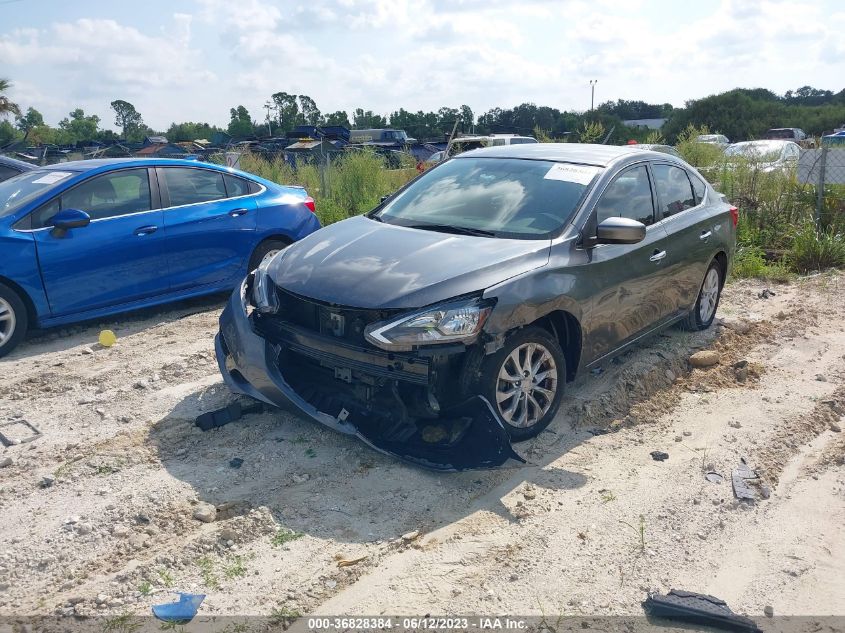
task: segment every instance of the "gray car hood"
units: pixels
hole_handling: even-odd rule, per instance
[[[457,235],[396,226],[359,216],[326,227],[290,246],[269,265],[268,273],[276,285],[293,293],[335,305],[372,309],[417,308],[457,296],[481,290],[544,265],[548,262],[551,240],[519,240]]]

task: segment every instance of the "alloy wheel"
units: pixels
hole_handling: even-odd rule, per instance
[[[504,359],[498,374],[496,393],[496,400],[499,413],[506,422],[512,426],[520,428],[527,428],[536,425],[549,410],[554,401],[557,390],[557,368],[554,358],[547,348],[537,343],[524,343],[516,348]]]
[[[719,274],[716,268],[713,267],[708,270],[702,288],[699,303],[699,316],[702,323],[708,323],[713,316],[715,311],[719,293]]]
[[[10,303],[1,297],[0,298],[0,345],[3,345],[14,333],[16,325],[16,317],[13,309]]]
[[[281,251],[281,249],[272,249],[267,252],[262,258],[260,264],[262,265],[266,264],[269,260]]]

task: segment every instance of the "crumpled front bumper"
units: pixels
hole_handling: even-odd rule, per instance
[[[325,412],[319,410],[304,399],[289,385],[282,374],[277,360],[281,351],[280,344],[270,342],[255,332],[246,309],[245,285],[241,285],[232,294],[220,317],[220,329],[215,338],[216,355],[223,379],[232,392],[246,395],[272,405],[305,415],[339,432],[355,436],[376,450],[433,470],[450,471],[500,467],[511,459],[525,463],[513,449],[507,432],[488,401],[479,395],[441,415],[443,421],[472,419],[471,423],[459,442],[445,447],[412,441],[398,442],[366,435],[357,427],[353,418],[341,416],[341,412]]]

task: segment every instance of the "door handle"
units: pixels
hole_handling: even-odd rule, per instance
[[[243,208],[238,208],[230,211],[229,210],[229,215],[233,217],[238,217],[243,215],[247,213],[249,209]]]
[[[154,225],[150,225],[148,226],[144,226],[137,229],[133,232],[137,236],[143,236],[151,234],[155,232],[158,227]]]
[[[667,254],[665,250],[661,251],[655,250],[651,257],[649,259],[653,262],[657,262],[665,258]]]
[[[711,237],[712,233],[711,231],[703,231],[700,235],[699,239],[703,241],[706,241]]]

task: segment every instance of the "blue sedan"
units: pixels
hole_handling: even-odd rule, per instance
[[[29,326],[50,327],[231,289],[266,258],[320,228],[312,198],[300,187],[288,187],[224,167],[184,160],[146,159],[118,159],[71,162],[33,170],[0,183],[0,343],[0,357],[8,353],[22,340]]]

